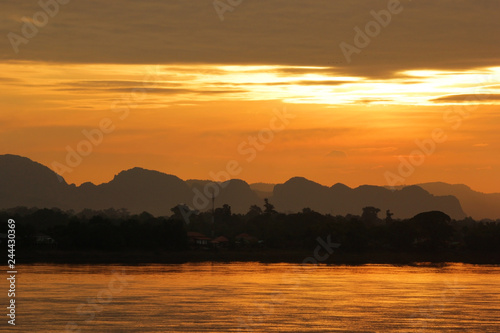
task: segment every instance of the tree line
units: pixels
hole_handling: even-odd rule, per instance
[[[319,213],[307,208],[298,213],[278,213],[266,199],[263,208],[253,205],[246,214],[232,214],[230,206],[224,205],[211,212],[191,213],[187,219],[179,206],[172,208],[172,216],[156,217],[146,212],[139,214],[129,214],[125,209],[96,211],[87,209],[80,212],[20,207],[1,211],[2,229],[0,233],[6,233],[8,219],[16,220],[16,249],[52,248],[63,250],[94,250],[107,251],[130,250],[152,250],[185,251],[191,249],[188,232],[199,232],[210,238],[224,236],[229,240],[227,249],[238,248],[237,235],[244,233],[252,236],[259,241],[245,246],[267,249],[310,249],[316,246],[318,237],[325,239],[329,237],[333,242],[341,244],[339,251],[350,252],[382,251],[409,252],[468,251],[500,252],[500,221],[475,221],[470,218],[456,221],[440,211],[424,212],[410,219],[394,219],[388,210],[384,219],[378,216],[380,210],[374,207],[365,207],[360,215],[337,216]]]

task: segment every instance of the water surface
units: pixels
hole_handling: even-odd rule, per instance
[[[287,264],[233,263],[204,263],[198,264],[129,266],[117,265],[35,265],[22,267],[18,272],[16,329],[27,332],[60,331],[79,332],[322,332],[500,332],[500,267],[453,264],[442,267],[373,265],[355,266],[322,266]]]

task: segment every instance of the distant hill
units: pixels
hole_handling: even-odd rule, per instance
[[[192,193],[186,183],[178,177],[155,171],[138,168],[135,168],[118,173],[110,182],[95,186],[89,182],[88,185],[78,187],[73,190],[74,195],[69,198],[73,201],[66,203],[78,210],[89,208],[95,209],[118,208],[126,208],[131,212],[138,213],[146,211],[154,215],[171,215],[170,209],[178,204],[182,202],[187,202],[191,199]]]
[[[190,189],[182,180],[177,177],[154,171],[137,168],[121,172],[110,182],[99,185],[85,183],[78,187],[74,185],[69,185],[50,169],[27,158],[11,155],[0,155],[0,208],[11,208],[17,206],[26,206],[30,207],[72,209],[79,211],[85,208],[96,209],[117,208],[127,208],[130,212],[137,213],[147,211],[155,215],[170,214],[170,209],[181,202],[190,202],[192,195]]]
[[[262,201],[250,187],[249,184],[241,180],[233,179],[217,185],[218,190],[214,190],[219,194],[215,198],[215,203],[216,207],[220,207],[224,204],[231,206],[231,211],[234,213],[244,213],[248,212],[250,206],[255,205],[261,205]],[[201,199],[209,199],[210,201],[208,208],[212,208],[211,198],[212,188],[208,184],[214,184],[213,182],[207,181],[191,181],[191,185],[192,193],[195,193],[197,202],[203,203]],[[191,198],[190,204],[194,201]]]
[[[466,216],[461,207],[459,200],[452,196],[435,196],[417,186],[406,187],[396,191],[392,191],[383,187],[365,185],[352,189],[342,184],[337,184],[331,187],[324,186],[303,178],[296,177],[282,184],[275,185],[272,201],[278,211],[291,212],[297,212],[307,207],[320,213],[337,215],[356,214],[361,214],[363,207],[372,206],[381,209],[381,216],[383,219],[386,210],[390,210],[396,218],[410,218],[421,212],[437,210],[441,211],[456,219],[462,219]]]
[[[451,195],[441,196],[433,195],[418,186],[407,187],[393,192],[383,187],[365,185],[352,189],[342,184],[336,184],[331,187],[324,186],[300,177],[293,178],[283,184],[248,184],[240,179],[214,184],[207,180],[192,180],[184,181],[177,177],[156,171],[136,168],[120,172],[110,182],[98,185],[87,183],[77,186],[68,184],[60,177],[47,167],[24,157],[13,155],[0,155],[0,209],[10,208],[18,206],[70,209],[77,211],[87,208],[91,209],[126,208],[132,213],[139,213],[146,211],[154,215],[171,215],[170,209],[180,203],[185,203],[194,208],[201,210],[211,209],[212,191],[216,188],[215,206],[219,207],[226,203],[230,205],[233,213],[246,213],[251,205],[262,205],[264,197],[268,197],[279,212],[296,212],[306,208],[310,208],[321,213],[328,213],[336,215],[360,214],[364,206],[374,206],[381,209],[381,218],[388,208],[394,213],[394,218],[408,218],[425,211],[440,210],[455,219],[466,217],[458,199]],[[490,216],[500,216],[499,213]]]
[[[460,184],[455,185],[439,182],[435,182],[429,183],[418,184],[418,186],[435,195],[452,195],[459,199],[466,214],[477,220],[486,219],[495,219],[500,218],[500,193],[493,193],[489,194],[475,191],[466,185]]]
[[[88,208],[97,210],[111,208],[125,208],[132,213],[139,213],[146,211],[154,215],[171,215],[170,209],[180,203],[184,203],[195,208],[194,199],[200,200],[202,204],[207,203],[202,210],[211,208],[211,187],[207,191],[205,187],[211,181],[195,180],[183,181],[178,177],[151,170],[136,168],[120,172],[108,183],[97,185],[88,182],[79,186],[69,185],[60,177],[47,167],[33,161],[27,158],[13,155],[0,155],[0,209],[22,206],[45,208],[73,209],[77,211]],[[246,213],[251,205],[261,204],[262,200],[253,192],[248,184],[241,180],[231,180],[216,186],[220,190],[214,202],[219,207],[226,203],[230,205],[234,213]]]
[[[32,161],[28,158],[14,155],[0,155],[0,202],[1,208],[9,208],[22,205],[27,206],[46,207],[50,208],[55,207],[62,207],[65,200],[66,192],[70,187],[65,181],[61,182],[56,174],[46,166]]]
[[[264,183],[252,183],[251,185],[250,183],[250,188],[256,193],[259,198],[263,199],[272,197],[274,188],[276,184]]]

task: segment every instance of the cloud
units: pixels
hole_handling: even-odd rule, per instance
[[[345,127],[330,127],[332,128],[325,127],[323,128],[319,127],[317,128],[295,129],[291,128],[286,130],[287,131],[280,132],[280,138],[285,141],[298,141],[302,142],[309,141],[317,141],[321,140],[330,139],[334,137],[341,136],[356,130],[355,128]]]
[[[327,157],[338,158],[347,158],[347,154],[343,151],[336,150],[332,150],[331,152],[326,155]]]
[[[247,92],[246,90],[238,89],[195,89],[183,88],[184,84],[173,82],[157,82],[117,80],[86,80],[82,81],[77,81],[63,82],[56,84],[50,85],[54,91],[85,92],[93,92],[97,91],[102,92],[115,92],[130,93],[136,90],[138,93],[159,94],[204,94],[208,95],[219,94],[242,93]]]
[[[323,66],[343,75],[376,78],[389,78],[406,69],[434,69],[459,71],[476,68],[498,66],[500,62],[500,34],[495,33],[500,27],[497,14],[500,7],[500,2],[493,0],[467,0],[457,1],[439,0],[401,1],[403,9],[401,13],[393,16],[389,25],[381,30],[379,35],[371,38],[370,44],[352,57],[352,63],[347,63],[339,46],[342,41],[353,45],[356,25],[362,29],[373,19],[370,12],[387,9],[388,0],[329,1],[287,0],[246,1],[231,12],[226,12],[224,21],[220,22],[211,1],[198,0],[188,1],[172,1],[152,0],[145,2],[129,0],[88,0],[61,5],[60,12],[26,44],[21,44],[19,54],[14,52],[7,37],[0,40],[0,57],[3,61],[22,60],[75,63],[170,64],[272,64],[288,66]],[[5,36],[10,32],[21,34],[21,16],[32,17],[40,8],[37,1],[27,3],[14,0],[2,0],[2,15],[9,18],[0,22],[0,34]]]
[[[132,88],[139,87],[150,84],[153,85],[157,85],[157,82],[151,81],[150,82],[146,81],[137,81],[115,80],[88,80],[86,81],[81,81],[65,82],[60,84],[72,87],[94,88],[109,87],[128,87]],[[179,86],[179,84],[174,83],[162,82],[162,86]]]
[[[158,94],[198,94],[207,95],[220,94],[243,93],[247,91],[243,90],[204,90],[173,88],[137,88],[141,90],[137,93]],[[111,92],[132,93],[135,88],[99,88],[97,87],[93,88],[90,87],[86,88],[56,88],[53,90],[60,91],[71,91],[75,92],[82,91],[93,91],[98,90],[102,91]]]
[[[21,80],[16,78],[6,77],[0,77],[0,82],[9,83],[20,83],[24,81]]]
[[[312,86],[337,86],[355,82],[353,81],[347,81],[325,80],[310,81],[308,80],[297,80],[299,81],[267,82],[244,82],[240,83],[224,82],[212,82],[211,85],[228,86],[257,86],[255,85],[262,86],[287,86],[291,85]]]
[[[463,94],[459,95],[449,95],[434,99],[431,101],[438,102],[477,102],[500,101],[500,94]]]
[[[370,154],[377,153],[375,154],[385,153],[389,153],[393,152],[397,150],[397,147],[368,147],[364,148],[358,148],[354,150],[364,153]]]
[[[360,99],[355,102],[357,102],[365,104],[379,103],[388,102],[392,102],[394,101],[390,99],[376,98],[363,98],[365,99]]]
[[[341,85],[344,84],[353,82],[351,81],[334,81],[330,80],[318,81],[314,81],[302,80],[304,81],[292,82],[291,83],[291,84],[306,85],[315,85],[334,86]]]

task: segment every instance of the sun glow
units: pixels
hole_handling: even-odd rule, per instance
[[[149,95],[148,102],[150,107],[163,107],[187,102],[192,103],[207,101],[281,100],[287,103],[304,104],[340,105],[351,104],[418,105],[472,104],[495,104],[499,102],[487,96],[500,94],[500,68],[496,67],[459,73],[442,71],[418,70],[410,70],[399,73],[396,77],[383,80],[376,80],[359,77],[348,77],[337,75],[335,67],[274,66],[178,65],[163,66],[127,65],[72,65],[24,62],[16,62],[0,65],[4,80],[0,81],[3,90],[15,95],[26,95],[28,90],[31,99],[42,98],[53,106],[60,107],[64,106],[73,107],[78,105],[91,108],[105,108],[110,99],[117,95],[137,89],[143,89]],[[22,74],[22,80],[14,80],[20,73]],[[472,100],[470,96],[479,96]]]
[[[128,167],[140,166],[160,170],[186,178],[206,178],[210,170],[220,170],[226,161],[238,158],[237,146],[255,131],[268,125],[272,110],[283,103],[288,104],[300,120],[292,124],[267,147],[241,177],[248,181],[285,181],[287,177],[302,175],[326,184],[341,181],[353,186],[363,183],[383,182],[383,171],[398,164],[398,156],[407,156],[414,148],[414,138],[427,138],[432,128],[445,127],[450,138],[443,153],[427,160],[423,168],[438,166],[431,179],[447,180],[449,174],[465,176],[479,188],[498,185],[476,181],[470,170],[493,175],[497,171],[495,107],[500,100],[500,67],[494,67],[460,72],[407,70],[385,80],[343,75],[334,67],[214,65],[208,64],[186,65],[65,64],[26,62],[9,62],[0,65],[0,86],[2,90],[0,122],[2,126],[0,149],[15,152],[43,162],[47,165],[64,159],[67,146],[75,147],[82,138],[82,130],[94,129],[103,118],[111,118],[116,129],[84,164],[66,177],[69,182],[108,181],[114,173]],[[464,112],[453,114],[443,120],[446,110],[457,105],[473,104],[484,105],[467,118]],[[114,102],[131,109],[128,118],[123,122],[113,108]],[[458,120],[466,130],[462,133],[451,128]],[[287,174],[272,166],[287,163]],[[472,158],[464,159],[466,151]],[[467,133],[474,133],[475,140]],[[482,159],[474,158],[481,153]]]

